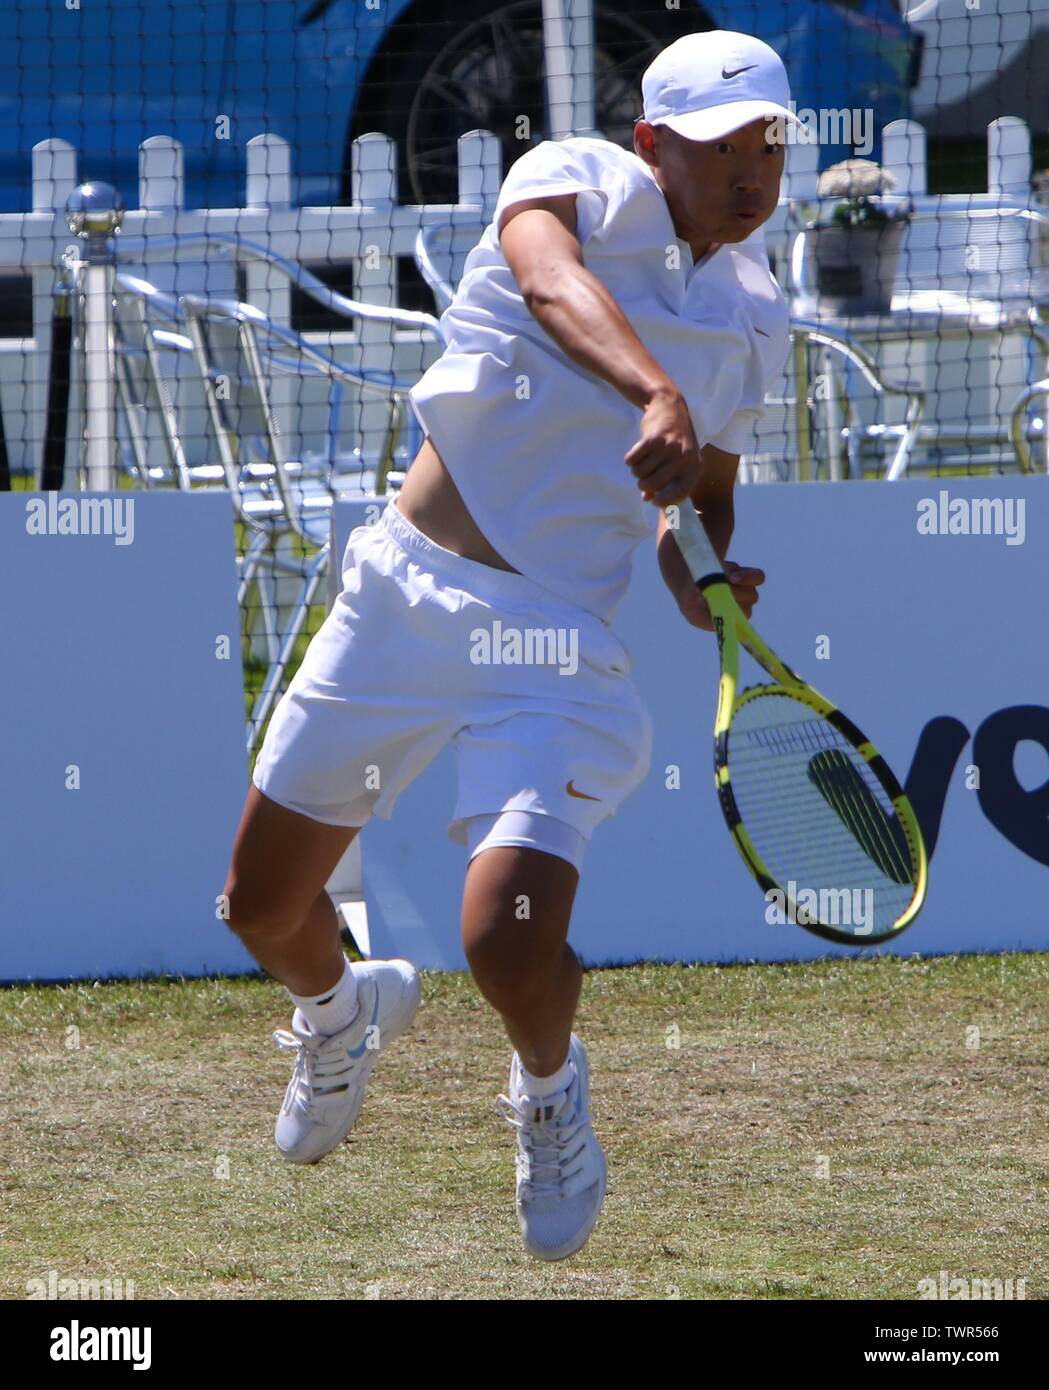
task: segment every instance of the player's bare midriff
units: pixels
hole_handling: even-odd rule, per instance
[[[515,573],[521,573],[503,559],[480,531],[431,440],[427,437],[408,471],[404,484],[397,496],[394,505],[420,531],[441,546],[465,558]]]

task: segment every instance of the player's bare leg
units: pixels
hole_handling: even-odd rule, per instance
[[[502,846],[485,849],[469,862],[462,917],[464,947],[478,987],[500,1015],[516,1050],[510,1068],[509,1094],[499,1097],[500,1111],[517,1132],[517,1215],[526,1251],[537,1258],[554,1261],[575,1253],[585,1244],[598,1218],[604,1198],[607,1173],[605,1159],[590,1122],[588,1066],[585,1049],[571,1029],[581,989],[582,967],[566,939],[579,874],[567,860],[534,848]]]
[[[225,890],[230,909],[229,923],[258,963],[295,994],[312,996],[336,985],[344,969],[337,913],[324,887],[342,856],[357,834],[357,829],[325,825],[276,804],[251,785],[237,833]]]
[[[288,988],[296,1005],[291,1032],[277,1031],[273,1039],[298,1055],[276,1126],[275,1141],[282,1156],[295,1163],[315,1163],[347,1136],[358,1115],[372,1067],[383,1048],[407,1028],[418,1006],[420,990],[418,972],[406,961],[367,961],[351,966],[342,950],[336,911],[324,887],[358,829],[325,825],[279,805],[251,786],[237,835],[225,891],[229,905],[229,924],[257,961]]]
[[[579,874],[572,864],[561,857],[528,847],[498,846],[483,851],[471,860],[467,871],[462,912],[463,945],[475,980],[483,995],[501,1015],[509,1037],[526,1069],[535,1076],[547,1076],[558,1070],[565,1060],[582,983],[582,964],[566,940]]]

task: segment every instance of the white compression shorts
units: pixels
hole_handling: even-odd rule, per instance
[[[546,815],[539,816],[520,811],[508,811],[500,813],[471,817],[465,823],[469,861],[485,849],[500,846],[518,846],[535,848],[568,860],[579,872],[587,842],[575,828],[552,816]]]

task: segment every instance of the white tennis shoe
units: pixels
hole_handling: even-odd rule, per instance
[[[275,1143],[282,1157],[294,1163],[315,1163],[345,1138],[357,1119],[372,1068],[381,1052],[410,1025],[419,1005],[420,975],[408,961],[398,960],[353,962],[352,969],[357,982],[358,1012],[347,1027],[332,1035],[315,1034],[298,1008],[294,1013],[291,1032],[277,1029],[272,1036],[280,1048],[297,1050],[295,1066],[275,1128]]]
[[[550,1261],[562,1259],[577,1252],[585,1244],[598,1219],[606,1191],[607,1166],[603,1151],[594,1133],[589,1114],[588,1065],[584,1046],[573,1032],[568,1053],[575,1073],[567,1088],[547,1098],[530,1099],[521,1093],[521,1063],[516,1051],[511,1062],[509,1096],[499,1095],[497,1103],[500,1113],[517,1131],[517,1181],[516,1208],[525,1250],[536,1258]]]

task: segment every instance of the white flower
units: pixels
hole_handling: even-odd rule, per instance
[[[896,187],[896,181],[891,173],[872,161],[864,159],[848,159],[829,167],[820,174],[817,187],[819,197],[841,196],[855,198],[879,194]]]

